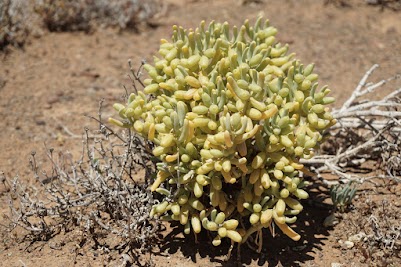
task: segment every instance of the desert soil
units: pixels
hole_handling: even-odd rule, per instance
[[[62,151],[69,151],[77,157],[81,150],[81,135],[85,126],[96,128],[95,124],[83,115],[88,114],[97,116],[99,99],[105,99],[103,113],[104,118],[114,115],[111,105],[120,100],[124,92],[123,85],[129,85],[127,59],[139,65],[142,59],[152,62],[152,55],[157,53],[160,38],[169,38],[174,24],[195,28],[201,20],[227,21],[234,25],[239,25],[246,19],[253,21],[260,15],[270,19],[272,25],[278,28],[280,42],[290,44],[290,48],[305,65],[314,61],[321,85],[328,84],[337,100],[335,106],[339,106],[351,93],[364,73],[374,64],[381,64],[373,76],[376,81],[401,72],[401,13],[365,4],[361,1],[351,1],[351,7],[343,7],[334,4],[324,5],[323,1],[309,0],[263,1],[242,5],[237,0],[201,1],[169,0],[170,5],[167,13],[157,20],[156,27],[144,27],[139,33],[109,29],[98,30],[90,34],[80,32],[62,33],[45,33],[39,38],[34,38],[22,49],[13,49],[0,55],[0,169],[8,178],[18,175],[28,183],[35,183],[29,169],[29,157],[34,150],[40,165],[48,163],[45,154],[45,146]],[[297,228],[303,237],[300,242],[294,242],[282,235],[268,239],[261,256],[246,249],[242,254],[243,264],[253,266],[329,266],[333,263],[341,264],[335,266],[401,266],[400,249],[394,251],[380,244],[367,244],[362,240],[350,249],[340,244],[351,236],[370,229],[372,214],[379,221],[395,226],[400,225],[400,218],[398,214],[401,210],[400,187],[387,182],[378,182],[379,186],[359,191],[351,210],[340,216],[340,223],[330,228],[323,227],[323,221],[330,213],[330,205],[322,207],[307,204],[297,223]],[[12,244],[7,234],[2,231],[3,240],[0,244],[0,266],[117,266],[120,258],[115,255],[116,261],[110,262],[106,252],[92,249],[89,245],[79,249],[73,235],[31,245],[27,242]],[[178,237],[166,243],[161,254],[152,257],[156,266],[235,266],[235,260],[224,261],[224,251],[202,243],[197,245],[194,240]],[[315,202],[324,201],[329,204],[327,189],[317,183],[313,188],[312,198]],[[0,215],[8,212],[5,190],[0,184]],[[401,80],[395,80],[384,87],[384,91],[401,87]]]

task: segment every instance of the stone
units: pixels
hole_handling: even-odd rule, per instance
[[[339,221],[336,217],[335,214],[332,214],[327,217],[326,218],[323,223],[323,226],[326,227],[332,227],[337,224],[339,223]]]
[[[348,241],[344,241],[342,246],[344,247],[342,248],[350,249],[354,247],[354,242],[350,241],[346,240]]]
[[[360,233],[353,235],[348,238],[348,241],[355,243],[357,243],[361,241],[366,235],[365,233],[361,232]]]

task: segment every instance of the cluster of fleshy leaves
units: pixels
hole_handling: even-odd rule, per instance
[[[308,198],[308,194],[303,188],[306,182],[299,175],[304,166],[298,160],[312,157],[324,130],[336,123],[326,106],[335,100],[327,95],[330,91],[327,87],[318,88],[318,75],[313,72],[313,64],[304,67],[292,54],[287,54],[288,46],[276,42],[276,29],[259,18],[253,27],[246,20],[243,26],[230,28],[227,22],[223,24],[212,22],[207,27],[203,21],[195,30],[174,26],[172,41],[162,40],[159,51],[160,57],[155,57],[153,66],[147,63],[144,67],[150,77],[144,81],[146,86],[142,92],[131,94],[126,105],[114,104],[122,120],[110,119],[112,123],[129,128],[155,144],[153,155],[161,160],[157,165],[157,174],[151,189],[163,195],[163,200],[152,208],[151,215],[168,220],[178,221],[185,226],[184,233],[198,233],[204,229],[212,233],[214,245],[219,245],[222,238],[227,237],[236,242],[244,242],[252,234],[274,224],[293,240],[299,240],[300,236],[288,224],[294,223],[303,208],[299,200]]]

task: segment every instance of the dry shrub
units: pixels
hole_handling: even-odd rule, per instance
[[[398,11],[401,10],[401,1],[399,0],[365,0],[366,3],[370,5],[374,5],[381,6],[381,9],[388,8],[394,11]]]
[[[29,36],[33,34],[40,33],[44,27],[51,31],[92,31],[100,27],[116,27],[120,29],[130,29],[137,30],[140,26],[154,23],[150,21],[166,11],[167,4],[160,0],[117,0],[113,1],[101,0],[0,0],[0,50],[10,45],[18,47],[22,47]]]
[[[357,1],[341,0],[325,0],[324,3],[326,5],[333,5],[339,7],[344,7],[349,8],[358,6],[359,2],[361,2],[368,5],[376,6],[380,6],[381,10],[388,9],[395,11],[400,11],[401,9],[401,0],[361,0]],[[357,2],[358,3],[353,3],[353,2]]]
[[[113,1],[101,0],[36,0],[35,9],[43,19],[44,23],[50,31],[73,31],[80,30],[89,31],[98,26],[115,26],[122,29],[129,28],[136,29],[140,24],[145,23],[156,14],[162,10],[163,5],[161,1],[155,0],[117,0]]]
[[[25,42],[31,30],[30,27],[30,22],[32,14],[29,10],[29,1],[23,0],[0,0],[0,49],[4,48],[5,46],[10,45],[21,47]]]
[[[148,143],[127,131],[120,134],[115,133],[101,122],[99,130],[92,135],[87,129],[83,139],[83,156],[77,161],[73,161],[71,155],[61,152],[57,153],[52,149],[48,149],[48,157],[51,163],[50,171],[40,171],[34,152],[30,161],[36,182],[32,185],[17,178],[9,179],[3,176],[2,180],[9,189],[10,224],[8,232],[16,234],[22,229],[26,231],[21,240],[47,241],[60,234],[78,230],[82,232],[85,240],[76,241],[83,244],[91,241],[97,246],[102,243],[106,243],[110,250],[116,249],[125,263],[129,262],[148,265],[150,259],[142,257],[149,254],[158,237],[161,226],[157,220],[150,219],[149,212],[153,204],[159,203],[147,189],[150,178],[155,169],[154,163],[150,159]],[[138,182],[137,170],[145,170],[145,182]]]
[[[397,74],[392,77],[375,82],[369,82],[368,79],[371,75],[379,66],[375,65],[367,71],[350,97],[341,108],[333,110],[333,115],[337,122],[327,133],[326,142],[322,144],[321,149],[315,158],[302,162],[311,165],[321,165],[314,170],[319,174],[325,171],[329,171],[338,176],[343,182],[355,181],[359,183],[376,178],[387,179],[400,183],[401,179],[400,155],[401,151],[401,88],[396,88],[392,91],[380,99],[376,100],[374,94],[385,84],[396,79],[400,79],[401,76]],[[372,169],[372,176],[361,175],[360,170],[366,168],[365,163],[371,163]],[[382,172],[374,171],[378,167],[382,168]]]
[[[369,266],[399,266],[401,253],[401,217],[399,211],[399,205],[393,200],[386,200],[378,201],[368,197],[358,208],[350,213],[345,215],[344,221],[347,222],[347,228],[352,229],[353,239],[359,252],[363,257],[362,259],[363,263]]]

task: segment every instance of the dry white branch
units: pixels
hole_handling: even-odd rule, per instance
[[[367,71],[350,97],[345,102],[341,108],[333,111],[333,117],[337,119],[338,123],[329,129],[328,148],[325,149],[323,143],[320,155],[308,160],[303,160],[300,162],[312,166],[319,176],[321,172],[329,171],[339,176],[341,180],[364,182],[375,178],[390,179],[397,182],[401,182],[401,165],[400,167],[401,157],[401,87],[395,90],[378,100],[374,99],[370,99],[373,92],[387,83],[401,76],[397,75],[375,83],[367,83],[368,80],[378,65],[376,64]],[[369,160],[374,161],[384,169],[385,174],[365,177],[353,171],[361,167],[361,164]],[[365,100],[360,100],[362,96]]]

